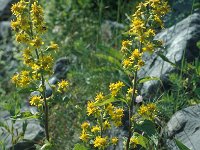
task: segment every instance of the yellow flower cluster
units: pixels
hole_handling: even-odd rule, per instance
[[[85,132],[87,131],[83,130],[82,131],[82,132],[80,136],[80,139],[85,142],[87,142],[89,138],[89,134]]]
[[[122,42],[121,52],[124,54],[124,58],[122,63],[124,68],[132,71],[136,71],[140,69],[145,64],[142,58],[144,52],[148,52],[152,53],[156,47],[160,46],[163,44],[159,41],[157,41],[153,39],[156,33],[156,29],[160,27],[164,28],[163,27],[162,17],[168,12],[169,12],[169,7],[167,3],[163,0],[144,0],[146,1],[140,3],[137,7],[137,11],[133,14],[132,19],[128,33],[131,37],[135,37],[135,39],[139,44],[134,45],[132,44],[136,42],[134,42],[130,40],[126,40]],[[136,46],[137,48],[132,50],[132,46]]]
[[[115,83],[111,83],[109,86],[109,90],[111,91],[111,94],[113,97],[117,96],[118,92],[120,91],[123,86],[125,86],[123,82],[119,81]]]
[[[104,96],[102,92],[101,92],[97,94],[95,100],[96,102],[103,101],[104,100]]]
[[[145,105],[144,104],[140,106],[140,108],[138,110],[138,114],[142,116],[141,117],[145,118],[146,119],[150,119],[150,120],[155,118],[157,113],[156,109],[156,105],[153,103],[149,103]]]
[[[112,98],[112,96],[110,94],[106,96],[101,92],[100,92],[98,93],[97,93],[94,101],[88,101],[87,106],[87,112],[88,116],[92,116],[96,118],[97,119],[97,123],[94,125],[90,125],[90,123],[89,122],[85,122],[81,125],[82,131],[80,137],[81,140],[85,142],[89,142],[87,141],[89,140],[93,141],[93,146],[99,149],[105,148],[110,145],[112,144],[115,145],[118,143],[118,138],[116,137],[109,137],[103,134],[108,130],[113,126],[114,126],[118,127],[122,125],[122,118],[124,115],[124,111],[122,108],[118,108],[112,105],[112,103],[101,105],[101,103],[104,103],[107,99],[108,97]],[[116,82],[118,88],[122,87],[122,82]]]
[[[81,125],[82,131],[82,132],[80,136],[80,139],[85,142],[87,142],[87,141],[89,138],[89,133],[88,135],[87,131],[90,126],[89,122],[85,122]]]
[[[36,106],[40,107],[41,105],[42,107],[43,102],[43,98],[42,100],[41,96],[32,96],[30,100],[30,104]]]
[[[118,138],[116,137],[110,138],[110,141],[109,141],[107,136],[103,137],[102,136],[100,132],[103,130],[109,129],[111,125],[110,124],[108,121],[109,120],[105,120],[102,125],[103,126],[98,125],[92,126],[91,127],[89,122],[83,122],[81,126],[82,130],[80,137],[81,140],[85,142],[88,142],[88,140],[94,138],[92,141],[93,141],[93,146],[99,149],[105,148],[106,147],[110,144],[112,144],[116,145],[118,142]]]
[[[100,136],[99,137],[98,135],[94,141],[94,147],[100,148],[104,148],[106,146],[107,142],[105,141],[107,141],[107,137],[104,138]]]
[[[63,93],[61,92],[65,92],[69,86],[69,82],[65,80],[60,80],[62,81],[58,82],[58,87],[57,91]]]
[[[91,114],[95,114],[96,113],[98,108],[95,106],[95,102],[89,101],[87,105],[87,112],[89,117]]]
[[[15,74],[12,78],[12,82],[16,84],[18,86],[22,87],[26,87],[31,83],[30,72],[28,71],[22,71],[21,73],[17,74]]]
[[[116,145],[118,142],[118,138],[117,137],[113,137],[111,140],[114,145]]]
[[[47,53],[47,49],[54,49],[54,50],[58,49],[58,45],[56,43],[52,42],[51,42],[49,46],[45,46],[45,44],[42,38],[42,36],[46,30],[46,26],[45,26],[43,9],[42,8],[39,4],[38,0],[27,1],[25,0],[21,0],[15,4],[13,4],[11,8],[11,12],[15,15],[15,19],[11,21],[11,27],[15,32],[15,37],[16,41],[22,45],[24,47],[26,47],[22,51],[22,55],[23,61],[27,69],[18,74],[15,74],[12,78],[12,82],[16,84],[19,87],[25,87],[32,83],[36,83],[40,81],[45,80],[44,77],[52,72],[51,69],[52,71],[53,58],[51,54]],[[61,83],[58,89],[61,90],[65,90],[68,85],[68,81],[67,83]],[[36,100],[37,100],[34,96],[33,99],[29,102],[33,105],[39,106]]]

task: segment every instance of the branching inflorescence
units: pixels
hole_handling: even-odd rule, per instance
[[[46,25],[44,21],[44,14],[43,10],[41,6],[37,0],[21,0],[12,6],[11,11],[16,18],[11,21],[11,27],[15,32],[15,38],[17,42],[21,44],[25,48],[21,51],[22,53],[22,59],[24,63],[26,70],[21,71],[20,73],[16,73],[12,78],[12,82],[15,83],[18,88],[26,88],[32,90],[36,90],[40,92],[40,95],[35,95],[30,98],[30,104],[36,106],[42,110],[41,114],[45,115],[44,120],[46,136],[47,140],[49,140],[48,121],[48,104],[46,94],[46,84],[48,84],[48,78],[52,73],[52,68],[54,59],[53,58],[52,52],[56,52],[59,48],[57,44],[51,41],[49,45],[44,42],[44,34],[47,29]],[[58,83],[58,92],[66,91],[69,84],[68,81],[64,80]],[[43,110],[44,107],[44,112]]]
[[[153,123],[157,113],[155,103],[149,103],[145,104],[143,100],[142,96],[139,95],[137,90],[140,78],[137,76],[137,72],[148,62],[144,62],[143,55],[146,53],[153,54],[156,48],[162,47],[162,41],[156,40],[154,38],[159,29],[164,28],[164,25],[162,20],[165,14],[169,13],[169,6],[165,0],[145,0],[138,4],[136,12],[132,16],[130,27],[127,33],[129,35],[129,39],[122,42],[121,51],[123,55],[122,65],[125,71],[129,73],[130,76],[133,76],[132,82],[132,86],[127,89],[127,93],[123,94],[122,90],[126,87],[124,83],[120,81],[109,84],[110,92],[107,96],[100,92],[93,101],[89,101],[87,105],[87,110],[88,116],[92,116],[96,121],[96,123],[83,122],[82,126],[82,133],[80,139],[86,143],[89,143],[93,145],[93,147],[100,149],[104,149],[111,145],[116,145],[119,139],[116,137],[109,137],[107,130],[115,126],[118,127],[122,125],[121,120],[124,114],[124,110],[120,106],[116,107],[111,103],[118,101],[121,101],[126,104],[129,113],[128,122],[128,135],[126,138],[124,148],[127,150],[135,148],[139,145],[145,148],[150,149],[152,148],[150,143],[141,143],[141,138],[146,139],[145,135],[136,132],[134,127],[139,125],[145,120],[151,120]],[[143,103],[143,104],[138,105],[137,103]],[[135,101],[136,105],[133,105]]]

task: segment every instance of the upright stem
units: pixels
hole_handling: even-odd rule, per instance
[[[45,114],[45,131],[47,140],[49,141],[49,137],[48,122],[48,105],[47,104],[45,90],[46,92],[45,82],[43,74],[41,78],[42,79],[42,83],[43,93],[42,92],[44,100]]]
[[[45,132],[47,140],[49,141],[49,135],[48,120],[48,106],[46,98],[46,89],[44,75],[43,73],[44,67],[41,73],[42,87],[42,93],[44,101],[45,113]],[[43,59],[43,54],[41,51],[41,55]]]
[[[130,139],[132,135],[132,131],[131,126],[132,128],[132,123],[131,118],[133,114],[133,110],[135,98],[135,93],[137,85],[136,81],[137,83],[137,69],[134,74],[134,78],[133,89],[131,103],[129,109],[129,125],[128,130],[129,134],[128,132],[128,138],[126,144],[126,150],[128,150],[129,149]]]

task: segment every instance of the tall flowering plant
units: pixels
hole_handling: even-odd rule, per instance
[[[123,41],[122,44],[121,51],[123,55],[122,65],[125,71],[129,73],[129,76],[134,78],[131,79],[132,83],[131,87],[126,87],[124,82],[119,81],[115,83],[111,83],[109,87],[110,91],[109,94],[105,95],[102,92],[98,93],[95,99],[88,102],[87,107],[87,114],[92,117],[96,121],[91,122],[87,121],[83,123],[81,127],[82,131],[80,138],[83,142],[92,144],[92,147],[97,148],[102,150],[107,148],[109,146],[118,144],[118,137],[113,136],[108,134],[108,130],[114,127],[120,127],[122,124],[122,118],[124,115],[124,109],[128,109],[128,135],[124,139],[124,148],[127,150],[136,148],[137,146],[141,146],[147,149],[151,149],[153,148],[149,137],[142,131],[138,132],[140,128],[136,130],[136,127],[141,126],[145,122],[153,122],[157,114],[156,105],[153,103],[144,103],[142,96],[140,96],[137,90],[139,84],[143,82],[138,76],[138,72],[147,62],[144,61],[143,57],[145,53],[153,54],[156,48],[162,47],[162,41],[156,40],[154,38],[159,29],[164,27],[162,19],[165,14],[169,11],[169,6],[165,0],[145,0],[138,4],[136,12],[132,16],[130,27],[127,33],[129,35],[129,39]],[[126,104],[126,107],[118,106],[114,106],[114,102],[121,101]],[[127,93],[123,94],[122,89],[127,89]]]
[[[25,88],[31,91],[39,91],[39,95],[34,95],[30,97],[30,104],[37,107],[44,121],[45,132],[46,134],[46,138],[49,142],[50,136],[49,138],[48,117],[48,107],[49,99],[53,99],[53,95],[49,98],[46,94],[46,86],[48,83],[48,78],[52,73],[52,67],[54,59],[52,53],[57,51],[59,48],[57,44],[53,42],[47,43],[44,42],[44,35],[47,29],[46,24],[44,20],[44,14],[43,9],[37,0],[20,0],[20,1],[12,5],[11,10],[12,13],[15,17],[15,19],[11,21],[11,27],[15,33],[15,37],[16,41],[24,48],[20,51],[24,65],[24,70],[19,73],[16,73],[12,78],[12,82],[16,84],[17,88]],[[52,88],[61,93],[67,90],[69,84],[67,80],[63,80],[58,83],[58,88]]]

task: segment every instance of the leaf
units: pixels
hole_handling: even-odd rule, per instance
[[[173,66],[174,66],[175,68],[176,64],[172,62],[165,56],[160,52],[157,52],[158,57],[159,56],[165,61],[169,63]]]
[[[140,145],[146,149],[147,149],[148,141],[149,140],[145,137],[139,134],[137,136],[136,134],[138,141],[139,146]]]
[[[160,80],[160,78],[156,77],[147,76],[147,77],[142,78],[138,80],[138,84],[139,82],[140,84],[148,81],[156,80]]]
[[[156,128],[154,122],[153,122],[149,120],[143,120],[145,121],[141,124],[137,124],[136,127],[136,129],[142,131],[150,137],[151,137],[151,136],[156,134]]]
[[[190,150],[190,149],[177,139],[174,139],[176,144],[180,150]]]
[[[5,124],[5,123],[0,121],[0,127],[6,128],[5,129],[6,131],[10,133],[10,131],[9,126]]]
[[[26,119],[24,123],[23,121],[23,125],[22,128],[23,134],[24,136],[28,123]]]
[[[75,144],[74,148],[72,149],[75,150],[89,150],[82,144]]]
[[[116,101],[114,97],[112,97],[108,99],[101,102],[95,103],[95,106],[102,106],[106,104],[111,103],[115,101]]]
[[[105,54],[96,54],[96,57],[99,58],[106,60],[106,61],[111,63],[112,64],[113,64],[119,67],[120,68],[121,68],[121,64],[120,61],[113,57]]]

